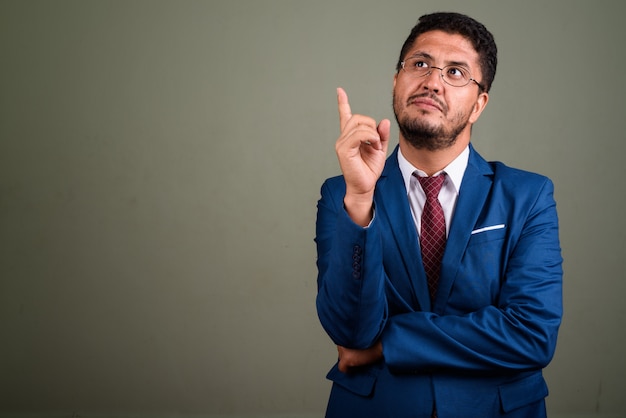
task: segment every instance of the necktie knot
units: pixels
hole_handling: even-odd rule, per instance
[[[441,173],[443,174],[437,176],[431,177],[417,177],[426,195],[427,199],[438,198],[438,196],[445,179],[445,173]]]

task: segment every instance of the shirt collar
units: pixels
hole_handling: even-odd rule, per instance
[[[469,146],[467,146],[451,163],[438,173],[437,174],[444,170],[455,189],[457,194],[459,192],[464,174],[468,164],[469,156]],[[400,149],[398,149],[398,161],[400,170],[401,170],[407,192],[410,190],[410,184],[413,173],[416,172],[421,176],[426,176],[426,173],[413,166],[403,155]]]

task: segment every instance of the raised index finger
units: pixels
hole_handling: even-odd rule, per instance
[[[352,114],[347,94],[341,87],[337,87],[337,96],[339,116],[340,126],[342,130],[347,122],[352,116]]]

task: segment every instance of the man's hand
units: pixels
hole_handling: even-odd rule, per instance
[[[382,344],[379,340],[375,345],[368,349],[360,350],[347,348],[340,346],[336,347],[338,348],[339,362],[338,367],[341,372],[345,373],[349,372],[351,368],[363,366],[374,363],[383,358]]]
[[[340,136],[336,143],[336,150],[339,161],[346,183],[346,195],[344,199],[346,210],[355,223],[365,226],[371,221],[374,189],[377,181],[381,174],[386,160],[390,131],[390,121],[386,118],[377,125],[375,120],[369,117],[361,115],[353,115],[351,109],[346,92],[341,88],[337,88],[337,94],[340,128]]]

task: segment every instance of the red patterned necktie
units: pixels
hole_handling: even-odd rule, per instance
[[[441,267],[441,262],[445,248],[446,240],[446,230],[444,213],[438,198],[439,193],[445,179],[445,173],[434,177],[417,177],[426,195],[426,200],[421,219],[421,224],[420,243],[423,262],[426,273],[431,300],[434,300],[438,285]]]

